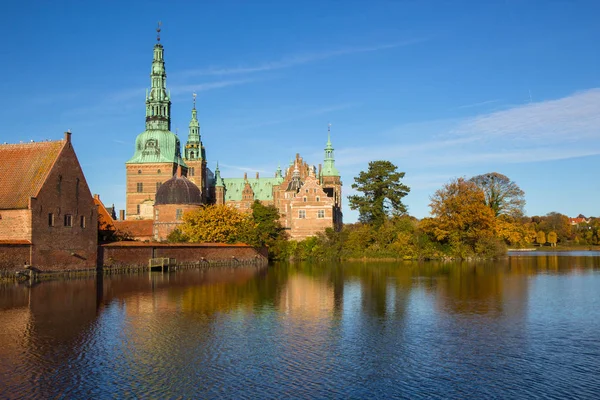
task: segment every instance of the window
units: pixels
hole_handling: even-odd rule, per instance
[[[303,197],[303,202],[307,202],[307,197],[305,197],[307,196]]]
[[[318,210],[317,214],[317,218],[322,219],[325,217],[325,213],[324,210]]]
[[[137,191],[138,193],[142,193],[143,191],[143,183],[137,183]]]
[[[159,168],[157,171],[157,174],[161,174],[161,170]]]
[[[142,171],[140,170],[138,170],[138,174],[142,174]]]
[[[71,227],[72,227],[72,215],[70,214],[65,214],[64,217],[64,226]]]
[[[194,167],[190,167],[192,168],[189,168],[189,174],[190,176],[194,176],[195,174],[195,172]],[[193,154],[192,152],[192,156],[193,158]]]
[[[162,183],[161,182],[157,182],[156,185],[156,190],[158,190]]]
[[[139,216],[140,212],[140,205],[137,205],[137,213]]]
[[[176,212],[176,220],[181,220],[182,218],[182,213],[183,215],[182,209],[177,209]]]
[[[320,197],[318,195],[316,198],[317,203],[318,202],[320,201]]]
[[[49,213],[48,216],[48,226],[53,227],[55,223],[54,215],[53,213]]]
[[[81,228],[85,228],[86,227],[86,223],[85,216],[80,216],[80,226]]]
[[[306,211],[304,210],[299,210],[298,214],[298,218],[303,219],[307,218],[306,217]]]

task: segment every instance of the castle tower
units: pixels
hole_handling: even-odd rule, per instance
[[[160,24],[158,28],[157,42],[154,47],[151,71],[151,89],[146,94],[146,106],[145,131],[137,136],[135,146],[135,152],[132,158],[126,162],[126,207],[127,219],[152,219],[154,214],[153,209],[156,192],[162,183],[172,177],[181,165],[183,172],[187,172],[187,166],[181,157],[181,146],[178,137],[170,131],[171,125],[171,105],[170,96],[166,89],[166,74],[164,58],[164,49],[160,42]]]
[[[328,197],[333,197],[334,201],[334,214],[333,216],[335,229],[341,229],[343,223],[342,220],[342,184],[339,172],[335,166],[334,151],[331,140],[330,128],[331,124],[328,127],[328,138],[325,149],[325,155],[323,167],[320,173],[320,179],[322,186]]]
[[[192,115],[189,126],[188,138],[185,146],[184,157],[185,162],[188,167],[187,177],[201,189],[203,203],[208,202],[208,187],[206,167],[206,158],[205,149],[202,143],[200,133],[200,125],[197,117],[196,102],[196,95],[194,92],[193,97],[193,102]]]
[[[215,171],[215,185],[214,189],[215,193],[214,198],[215,196],[215,203],[219,205],[225,204],[225,185],[220,173],[218,162]]]

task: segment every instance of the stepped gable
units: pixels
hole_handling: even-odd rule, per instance
[[[155,205],[177,204],[202,205],[201,191],[195,184],[183,176],[174,175],[172,178],[162,184],[156,192]]]
[[[51,169],[66,143],[66,139],[57,141],[37,142],[18,144],[0,144],[0,209],[27,209],[29,204],[29,198],[37,196]]]

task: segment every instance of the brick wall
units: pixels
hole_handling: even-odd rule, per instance
[[[48,271],[87,269],[95,268],[97,261],[97,240],[98,218],[97,209],[76,156],[69,141],[57,159],[36,198],[30,201],[32,224],[32,255],[31,264],[41,270]],[[49,213],[53,213],[54,226],[49,226]],[[68,225],[66,217],[70,216],[71,226]]]
[[[174,163],[152,163],[150,164],[126,164],[126,219],[138,219],[140,216],[137,210],[137,206],[150,198],[152,205],[154,201],[157,189],[157,183],[163,183],[170,179],[175,173],[178,165]],[[153,216],[152,207],[149,212],[141,216],[145,219],[152,219]],[[137,191],[138,182],[142,184],[142,192]]]
[[[0,244],[0,270],[12,272],[24,269],[24,265],[30,264],[30,253],[31,245],[27,244]]]
[[[200,262],[203,258],[207,261],[218,261],[222,262],[229,261],[233,264],[240,262],[250,261],[258,259],[262,262],[267,262],[267,253],[266,249],[257,250],[247,245],[193,244],[180,244],[140,243],[124,242],[120,244],[116,243],[100,246],[104,266],[111,267],[147,267],[150,258],[167,257],[176,259],[178,263]]]
[[[0,240],[31,240],[31,212],[27,209],[18,209],[14,210],[0,210]]]

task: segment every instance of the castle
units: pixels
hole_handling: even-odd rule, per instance
[[[159,36],[153,50],[151,74],[151,89],[146,94],[145,131],[138,135],[135,142],[135,153],[126,163],[126,220],[153,220],[153,240],[162,240],[181,223],[183,213],[200,207],[205,204],[225,204],[249,213],[256,199],[265,205],[274,205],[279,211],[282,225],[293,239],[303,239],[329,228],[340,229],[342,225],[342,184],[334,159],[334,153],[329,130],[323,164],[317,167],[307,164],[298,153],[283,173],[279,166],[272,177],[248,177],[247,173],[241,178],[222,178],[217,163],[214,173],[207,166],[206,150],[202,142],[196,107],[195,93],[187,141],[182,156],[180,139],[171,130],[171,100],[166,84],[164,49]]]

